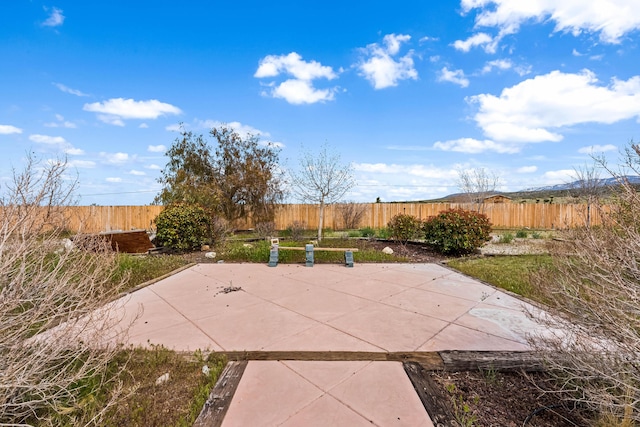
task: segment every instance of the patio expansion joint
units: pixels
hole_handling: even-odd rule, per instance
[[[359,412],[348,404],[332,394],[331,395],[331,390],[347,381],[372,363],[372,361],[364,365],[351,374],[350,376],[343,379],[337,383],[332,385],[328,390],[324,390],[294,369],[289,366],[283,361],[278,361],[293,373],[320,391],[321,395],[306,405],[301,407],[294,413],[290,415],[287,419],[279,424],[282,425],[302,411],[316,402],[325,396],[329,396],[365,420],[371,423],[372,426],[380,427],[376,424],[365,415]]]
[[[217,346],[225,351],[225,348],[212,337],[208,334],[193,321],[186,316],[176,307],[167,300],[167,299],[160,295],[151,288],[148,289],[154,294],[168,305],[190,324],[204,335],[209,339]]]

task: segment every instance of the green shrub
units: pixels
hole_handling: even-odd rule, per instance
[[[420,219],[408,214],[397,214],[388,222],[387,226],[390,235],[392,239],[399,242],[404,245],[410,240],[418,238],[420,234],[422,223]]]
[[[206,239],[209,233],[212,223],[211,219],[202,207],[196,205],[180,204],[175,204],[167,207],[156,217],[155,221],[157,229],[156,240],[162,245],[180,251],[186,251],[199,248]]]
[[[452,209],[441,213],[424,221],[423,230],[427,243],[440,253],[447,254],[464,254],[471,253],[481,246],[490,239],[491,225],[486,215],[480,213],[458,209]]]
[[[376,231],[376,235],[381,239],[389,239],[391,235],[390,230],[387,228],[381,228]]]
[[[359,230],[360,234],[361,237],[370,238],[372,238],[376,236],[376,230],[373,228],[368,226]]]
[[[299,241],[304,238],[304,234],[306,230],[306,223],[301,221],[296,220],[291,223],[286,229],[284,233],[285,235],[295,241]]]
[[[518,238],[527,238],[528,236],[528,231],[526,230],[518,230],[515,237]]]
[[[532,238],[535,239],[541,239],[543,237],[542,234],[536,231],[532,233]]]
[[[499,237],[498,243],[508,244],[512,242],[514,239],[514,237],[512,233],[508,232],[503,234]]]

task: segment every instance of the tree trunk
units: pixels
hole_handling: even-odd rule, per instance
[[[322,236],[323,220],[325,203],[323,198],[320,202],[319,214],[318,233],[317,238],[319,243],[322,240]]]

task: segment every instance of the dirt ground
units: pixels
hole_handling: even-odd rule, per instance
[[[592,414],[585,409],[572,407],[570,403],[559,400],[557,396],[549,393],[542,393],[542,389],[546,390],[553,389],[552,381],[543,373],[529,373],[484,371],[466,372],[439,372],[431,371],[431,378],[442,387],[442,391],[449,399],[448,405],[452,413],[456,415],[457,421],[461,426],[490,427],[514,427],[518,426],[539,427],[570,427],[591,425]]]

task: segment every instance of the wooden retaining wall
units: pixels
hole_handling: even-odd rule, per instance
[[[515,229],[527,227],[534,229],[560,229],[585,224],[586,204],[524,204],[496,203],[484,205],[484,212],[490,219],[494,227]],[[66,208],[67,228],[72,232],[82,231],[88,233],[106,231],[156,228],[153,221],[162,210],[163,206],[77,206]],[[359,227],[383,228],[393,216],[400,213],[409,214],[424,219],[451,208],[476,209],[475,205],[460,203],[366,203],[361,205],[365,211]],[[285,229],[295,221],[302,221],[309,230],[318,226],[318,206],[306,204],[283,205],[278,211],[275,220],[277,229]],[[325,207],[325,227],[337,230],[344,229],[344,222],[337,204]],[[252,228],[254,224],[248,220],[239,222],[236,227],[242,229]],[[592,216],[591,224],[595,225],[601,222],[599,217],[595,212]]]

